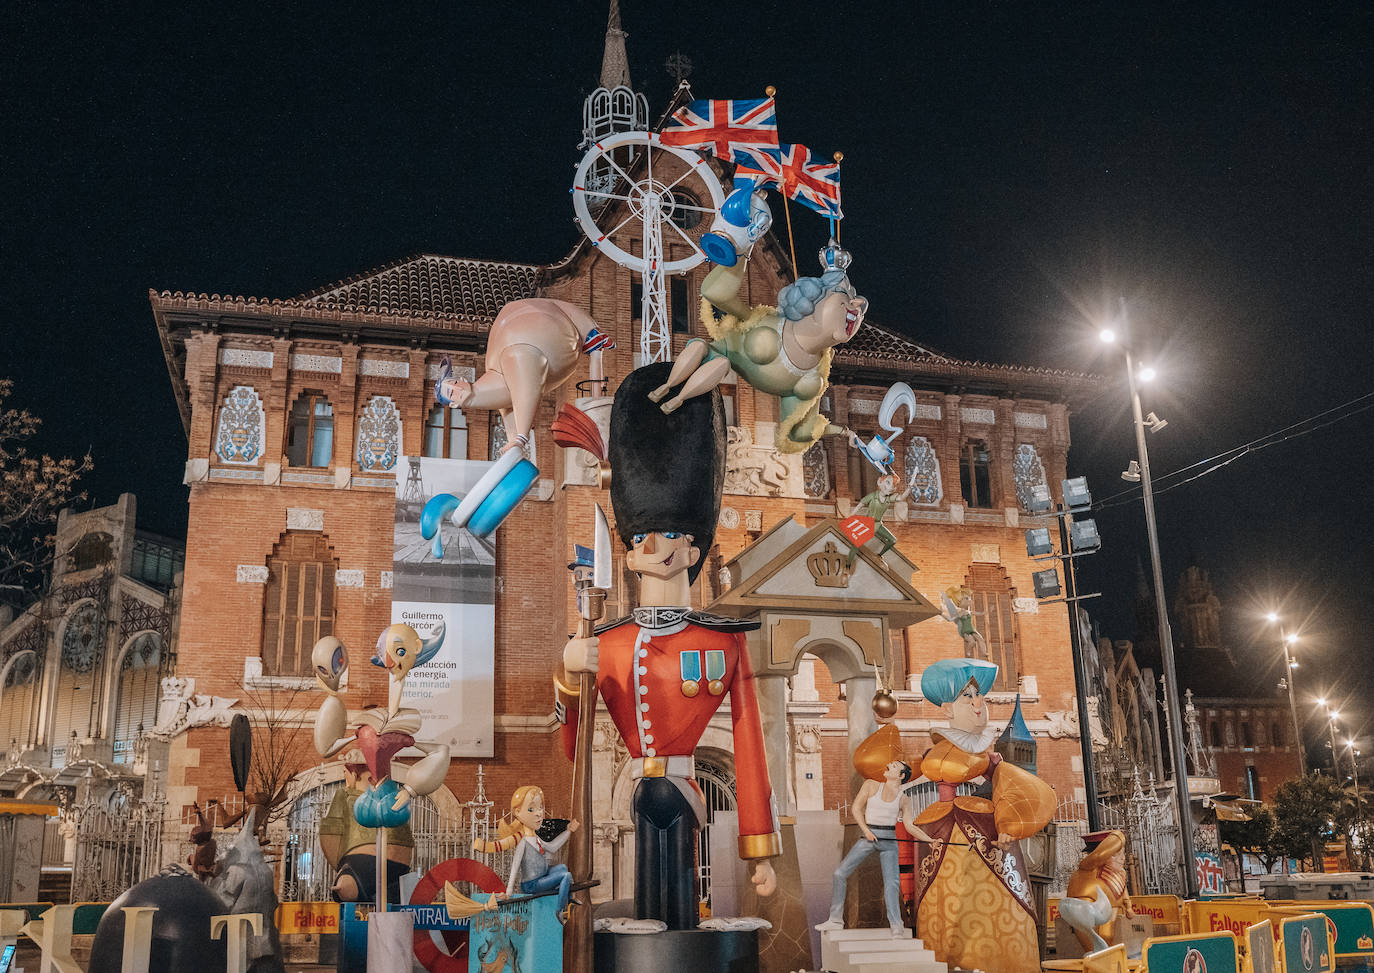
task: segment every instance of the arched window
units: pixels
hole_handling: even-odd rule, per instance
[[[999,564],[975,563],[970,567],[965,583],[972,595],[972,610],[975,626],[987,644],[989,660],[1000,666],[994,689],[1012,691],[1018,689],[1021,675],[1019,645],[1015,616],[1012,608],[1016,593],[1006,572]]]
[[[263,670],[266,675],[312,675],[311,650],[318,639],[333,633],[335,606],[335,576],[337,564],[326,538],[318,532],[287,531],[275,547],[268,560],[269,578],[265,588],[262,645]]]
[[[65,767],[68,746],[73,740],[80,741],[94,736],[98,729],[95,716],[106,632],[106,615],[96,602],[88,601],[79,602],[68,614],[62,636],[57,693],[54,702],[54,719],[52,739],[52,767]]]
[[[287,457],[289,465],[296,467],[329,467],[332,459],[333,416],[332,407],[322,392],[305,391],[297,399],[291,410],[288,430]]]
[[[159,695],[160,666],[162,659],[162,638],[157,632],[145,632],[135,637],[125,652],[118,679],[113,739],[113,755],[116,763],[130,763],[133,759],[134,744],[142,733],[155,725]]]
[[[424,456],[438,458],[467,459],[467,428],[465,414],[460,410],[436,404],[430,409],[425,430]]]
[[[1047,484],[1045,470],[1037,451],[1032,444],[1018,444],[1013,464],[1013,479],[1018,501],[1022,509],[1029,510],[1032,497],[1032,492],[1035,487]]]
[[[38,713],[39,689],[41,674],[37,654],[30,649],[15,654],[4,667],[0,667],[4,677],[0,680],[0,750],[34,744],[36,740],[36,721]]]
[[[1281,724],[1276,721],[1271,724],[1271,735],[1270,737],[1271,745],[1276,748],[1284,747],[1287,743]]]
[[[907,443],[904,470],[911,501],[917,504],[938,504],[942,498],[942,490],[939,461],[929,440],[925,437],[915,436]]]
[[[236,386],[227,395],[221,408],[215,444],[215,454],[220,461],[229,464],[256,465],[262,455],[265,419],[264,409],[260,398],[252,386]]]
[[[357,460],[360,468],[365,471],[387,471],[394,467],[399,457],[401,448],[401,422],[399,413],[391,397],[378,395],[371,398],[359,417],[357,437]]]

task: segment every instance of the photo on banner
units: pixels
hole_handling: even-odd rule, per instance
[[[494,645],[496,537],[478,538],[445,519],[441,525],[442,556],[435,556],[433,541],[421,537],[420,518],[426,501],[443,492],[462,498],[489,467],[491,463],[423,457],[402,457],[397,465],[391,622],[411,625],[423,639],[431,636],[441,622],[444,626],[444,643],[433,660],[410,673],[405,701],[421,713],[423,742],[449,745],[453,757],[489,757],[493,755],[494,717]]]

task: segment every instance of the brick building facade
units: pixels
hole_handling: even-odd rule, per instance
[[[498,418],[483,411],[449,412],[435,408],[432,391],[442,356],[470,374],[481,373],[486,332],[504,302],[533,295],[560,298],[584,308],[617,346],[603,354],[611,386],[633,368],[640,351],[638,278],[583,239],[559,263],[537,266],[430,255],[414,256],[291,299],[153,292],[150,301],[188,441],[189,521],[179,664],[206,694],[239,697],[244,687],[310,687],[308,652],[316,637],[333,632],[354,650],[352,704],[382,701],[384,677],[360,662],[390,617],[395,482],[404,455],[489,460],[506,440]],[[1065,728],[1075,698],[1066,609],[1034,600],[1023,530],[1042,521],[1025,510],[1031,486],[1045,482],[1057,500],[1067,468],[1070,411],[1096,389],[1097,379],[1081,373],[957,360],[905,338],[894,328],[868,322],[835,356],[823,412],[866,438],[875,432],[878,403],[895,380],[913,385],[919,403],[897,447],[907,491],[886,520],[916,570],[910,584],[934,604],[951,584],[973,589],[978,625],[1005,671],[992,698],[994,719],[1008,719],[1016,692],[1038,744],[1040,773],[1068,798],[1082,790],[1077,730]],[[435,804],[452,809],[473,793],[479,763],[498,810],[515,785],[539,781],[555,811],[567,805],[571,774],[557,741],[551,679],[577,618],[566,566],[574,544],[590,542],[594,505],[611,506],[578,452],[558,450],[547,431],[557,409],[588,376],[583,372],[541,404],[531,450],[542,480],[496,535],[495,738],[490,757],[456,759]],[[774,449],[777,401],[731,379],[723,388],[730,428],[729,471],[717,542],[693,592],[694,605],[708,605],[723,589],[721,566],[784,517],[805,525],[850,513],[856,499],[874,488],[876,473],[838,436],[801,455]],[[845,706],[823,663],[809,659],[792,682],[788,714],[790,739],[820,767],[796,805],[802,810],[837,807],[850,801]],[[935,659],[964,653],[955,627],[935,618],[891,634],[883,668],[900,701],[899,722],[913,756],[940,713],[913,690],[921,670]],[[205,726],[178,736],[169,752],[168,796],[174,807],[231,789],[223,730]],[[752,304],[771,304],[794,272],[779,240],[771,234],[755,248],[742,295]],[[705,331],[698,292],[709,265],[670,279],[668,289],[673,352]],[[597,823],[598,864],[605,866],[627,821],[614,796],[622,773],[611,741],[602,739],[598,799],[613,819]],[[698,755],[723,792],[732,776],[727,716]],[[675,234],[665,233],[665,260],[683,258],[708,225],[683,210]],[[661,173],[685,202],[711,199],[698,177],[680,170]],[[617,585],[606,611],[623,612],[633,594],[616,538]],[[858,243],[850,280],[862,291],[866,256]],[[625,250],[639,249],[633,221],[613,237]],[[877,308],[873,317],[910,331],[897,309]],[[315,769],[307,776],[311,787],[338,779],[338,769]],[[302,734],[303,766],[317,761]]]

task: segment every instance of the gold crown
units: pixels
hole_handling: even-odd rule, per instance
[[[838,550],[833,541],[828,541],[823,550],[809,556],[807,560],[808,570],[818,586],[827,587],[844,588],[848,586],[851,574],[846,555]]]

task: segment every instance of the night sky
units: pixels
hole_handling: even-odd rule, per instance
[[[1324,690],[1360,710],[1374,660],[1370,488],[1374,427],[1374,398],[1338,408],[1374,391],[1372,123],[1374,9],[1367,4],[1149,4],[663,3],[623,0],[632,77],[658,115],[674,87],[662,64],[675,51],[691,59],[696,97],[755,97],[776,84],[781,139],[844,155],[844,240],[872,319],[955,356],[1104,372],[1114,381],[1076,416],[1070,464],[1103,500],[1128,489],[1118,475],[1135,454],[1120,359],[1105,356],[1094,334],[1121,296],[1129,302],[1136,347],[1161,370],[1144,403],[1170,423],[1149,441],[1156,477],[1195,464],[1332,408],[1325,427],[1257,452],[1158,497],[1167,584],[1194,560],[1210,572],[1225,607],[1226,637],[1248,669],[1278,672],[1276,635],[1258,616],[1273,604],[1301,631],[1300,705]],[[90,503],[136,492],[141,526],[177,535],[186,528],[185,445],[146,295],[148,287],[285,298],[417,252],[538,262],[558,259],[577,241],[568,195],[585,97],[599,76],[607,4],[603,3],[226,5],[7,3],[0,12],[5,306],[0,371],[18,382],[14,400],[47,418],[40,446],[57,453],[94,452]],[[1079,564],[1105,635],[1130,638],[1137,563],[1148,563],[1139,501],[1110,504],[1098,514],[1105,548]],[[792,208],[804,274],[825,233],[818,216]]]

